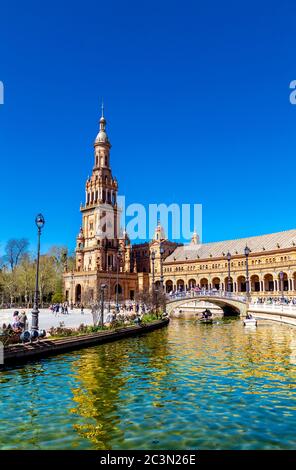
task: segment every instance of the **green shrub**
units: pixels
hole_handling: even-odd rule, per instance
[[[58,303],[62,303],[64,300],[63,294],[60,292],[56,292],[52,297],[51,301],[53,304]]]
[[[145,314],[144,314],[142,318],[142,323],[146,324],[152,322],[161,318],[161,315],[156,313],[150,312]]]

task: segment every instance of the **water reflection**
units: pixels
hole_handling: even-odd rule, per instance
[[[137,338],[131,338],[23,366],[16,369],[3,371],[0,375],[0,448],[69,449],[295,449],[294,429],[296,425],[296,328],[275,323],[259,322],[258,328],[244,328],[240,320],[227,319],[211,325],[199,324],[191,320],[173,320],[168,328]]]
[[[121,342],[103,346],[99,349],[88,349],[82,357],[72,363],[72,368],[77,385],[72,390],[75,405],[70,412],[83,417],[83,422],[75,425],[77,432],[85,438],[89,439],[96,449],[104,450],[112,448],[112,440],[124,445],[126,428],[133,425],[129,412],[121,413],[122,396],[126,388],[132,392],[125,396],[125,406],[131,408],[141,405],[142,398],[139,393],[144,383],[151,389],[159,390],[160,381],[164,380],[167,373],[167,366],[168,360],[165,340],[160,345],[150,335],[144,338],[136,338],[132,341]],[[158,392],[153,406],[162,406],[161,401],[164,397]]]

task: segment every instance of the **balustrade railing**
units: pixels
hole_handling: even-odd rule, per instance
[[[259,310],[268,311],[281,312],[285,311],[286,312],[292,311],[290,312],[296,313],[296,305],[294,304],[288,303],[290,304],[284,303],[262,303],[260,302],[255,301],[251,302],[250,307],[253,307]]]
[[[190,290],[192,291],[180,291],[172,293],[168,293],[167,296],[168,301],[180,300],[184,298],[212,297],[227,298],[235,300],[246,302],[246,295],[241,295],[235,294],[232,292],[221,290],[213,290],[203,289],[199,291]]]

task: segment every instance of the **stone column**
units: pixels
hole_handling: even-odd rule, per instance
[[[278,290],[278,283],[277,279],[274,279],[273,282],[274,288],[274,292],[277,292]]]

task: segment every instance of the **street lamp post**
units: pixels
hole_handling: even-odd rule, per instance
[[[74,268],[71,273],[71,303],[70,307],[72,311],[73,309],[73,302],[74,286]]]
[[[160,275],[161,290],[164,314],[166,314],[166,299],[164,289],[164,285],[163,266],[163,257],[165,250],[162,244],[160,244],[160,263],[161,277]]]
[[[116,288],[116,311],[118,314],[119,310],[118,297],[119,277],[119,269],[121,257],[121,251],[119,248],[117,255],[117,274],[116,283],[117,281]]]
[[[284,300],[284,293],[283,295],[284,287],[284,272],[282,271],[278,274],[280,275],[281,291],[281,301],[283,304]]]
[[[155,284],[155,251],[153,251],[151,252],[152,268],[152,292],[154,292]]]
[[[153,308],[154,310],[155,298],[155,251],[153,251],[151,252],[152,270],[152,296]]]
[[[101,326],[103,329],[104,323],[104,289],[108,286],[105,284],[101,284],[101,288],[100,286],[101,292],[101,322]]]
[[[109,276],[108,277],[109,282],[108,287],[108,312],[112,311],[111,310],[111,274],[112,266],[109,266],[108,273]]]
[[[38,214],[35,219],[35,221],[38,231],[38,241],[37,254],[36,277],[35,287],[34,300],[34,304],[32,312],[32,320],[31,329],[37,331],[38,331],[39,326],[38,322],[39,318],[38,319],[39,313],[38,305],[39,303],[39,274],[40,252],[40,241],[41,231],[44,226],[45,222],[45,220],[42,214]]]
[[[165,251],[162,244],[160,244],[160,278],[161,290],[163,294],[164,289],[164,285],[163,270],[163,259],[164,251]]]
[[[231,258],[231,254],[228,250],[227,256],[226,254],[227,258],[228,264],[228,270],[227,287],[227,292],[229,292],[230,294],[231,290],[230,273],[230,264]]]
[[[248,259],[249,255],[251,251],[249,247],[248,248],[247,244],[244,250],[245,255],[246,259],[246,291],[247,299],[250,295],[250,289],[249,276]]]

